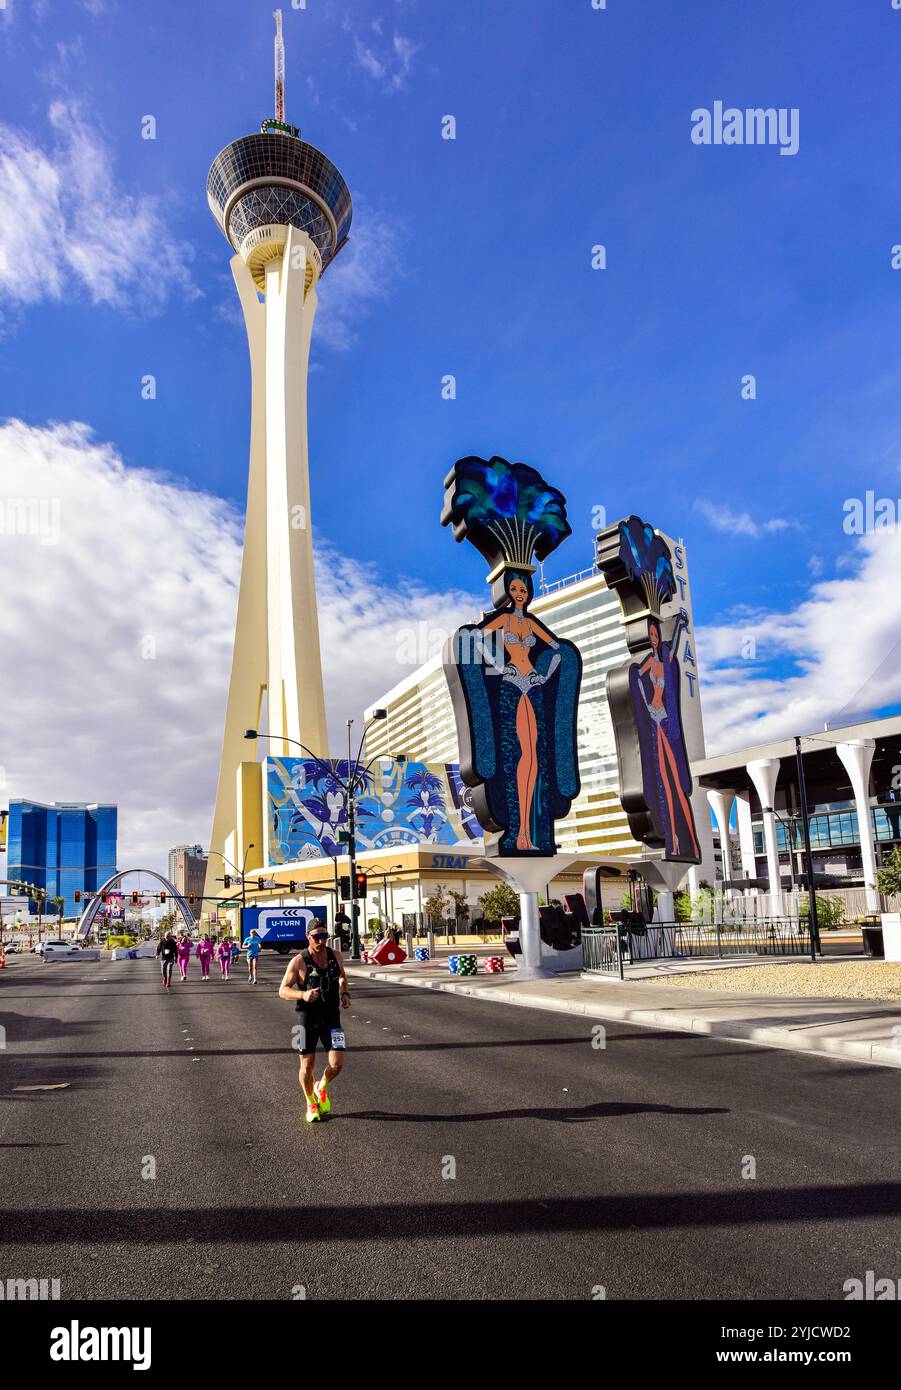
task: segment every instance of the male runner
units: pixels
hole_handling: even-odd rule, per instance
[[[161,961],[161,970],[162,984],[164,988],[171,988],[172,973],[177,954],[177,943],[172,932],[168,931],[158,944],[156,952]]]
[[[242,944],[246,951],[248,974],[248,983],[257,984],[257,964],[261,949],[261,941],[257,933],[256,929],[252,929],[249,935]]]
[[[306,1119],[308,1123],[318,1120],[332,1109],[327,1087],[341,1070],[346,1046],[344,1033],[340,1026],[340,1008],[351,1004],[342,955],[327,946],[328,934],[321,920],[313,919],[308,934],[308,947],[293,958],[286,971],[279,989],[279,998],[295,1001],[300,1018],[298,1029],[300,1060],[299,1080],[307,1101]],[[327,1051],[327,1064],[321,1081],[314,1084],[315,1052],[320,1042]]]

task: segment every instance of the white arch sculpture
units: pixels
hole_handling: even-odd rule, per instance
[[[104,896],[114,889],[126,876],[136,873],[146,875],[154,879],[166,890],[178,907],[184,920],[187,930],[193,932],[196,924],[187,902],[170,881],[155,871],[144,869],[130,869],[117,872],[108,879],[97,892],[83,912],[76,929],[76,935],[87,936],[102,905]]]

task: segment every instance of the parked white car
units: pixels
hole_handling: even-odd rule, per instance
[[[73,943],[45,942],[42,954],[44,963],[71,960],[99,960],[100,956],[99,948],[83,948]]]

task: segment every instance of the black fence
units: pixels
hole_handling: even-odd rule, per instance
[[[623,937],[628,937],[628,932],[624,929],[614,926],[596,927],[582,927],[583,969],[588,972],[617,976],[623,979],[623,956],[622,947]]]
[[[622,965],[657,959],[723,958],[745,956],[809,956],[811,952],[809,924],[806,919],[772,917],[732,924],[656,923],[643,927],[615,925],[584,927],[582,933],[584,970],[622,977]]]

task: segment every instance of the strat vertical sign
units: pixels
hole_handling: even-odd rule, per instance
[[[635,515],[605,529],[597,539],[597,563],[608,585],[619,598],[630,660],[607,674],[606,687],[616,741],[621,801],[633,836],[652,848],[664,848],[664,858],[698,864],[702,856],[691,802],[693,786],[689,760],[693,753],[683,727],[683,667],[690,700],[698,700],[696,661],[690,634],[686,565],[680,545],[673,547],[655,528]],[[700,719],[690,721],[700,730]]]

